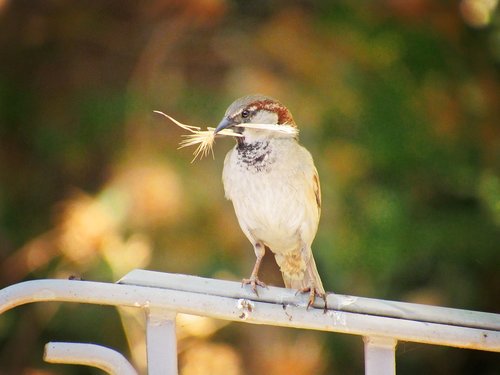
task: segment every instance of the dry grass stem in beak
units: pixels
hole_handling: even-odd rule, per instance
[[[296,136],[299,132],[298,128],[290,125],[284,124],[268,124],[248,123],[244,123],[240,124],[233,125],[236,127],[251,128],[251,129],[266,130],[274,131],[292,136]]]
[[[154,112],[164,116],[183,129],[188,131],[192,134],[183,135],[184,139],[179,143],[179,148],[198,145],[193,153],[194,157],[192,161],[193,162],[199,157],[206,157],[211,152],[214,157],[213,146],[215,142],[215,137],[220,135],[224,136],[243,137],[243,135],[227,128],[215,133],[215,128],[207,127],[207,130],[201,130],[200,127],[183,124],[172,117],[160,111],[154,111]],[[298,130],[296,127],[289,125],[243,123],[241,124],[235,124],[234,127],[239,127],[275,131],[292,137],[298,135]]]
[[[216,135],[241,137],[242,135],[230,129],[224,129],[215,134],[215,128],[207,127],[207,130],[203,130],[199,127],[184,124],[176,120],[172,117],[160,111],[154,111],[154,112],[164,116],[183,129],[188,131],[193,134],[182,135],[186,138],[180,142],[179,147],[180,148],[196,145],[198,144],[198,146],[193,153],[194,157],[192,161],[193,162],[199,157],[206,157],[211,152],[214,156],[213,147]]]

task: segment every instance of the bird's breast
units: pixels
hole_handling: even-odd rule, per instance
[[[224,163],[223,179],[226,197],[232,201],[241,227],[251,233],[256,239],[265,242],[274,252],[286,252],[297,248],[303,231],[304,226],[310,226],[315,234],[318,218],[311,217],[307,208],[307,185],[304,180],[303,162],[307,165],[308,160],[290,160],[289,150],[286,144],[275,144],[269,142],[242,149],[238,146],[229,152]],[[300,153],[293,158],[301,157]],[[311,168],[315,168],[310,161]],[[294,143],[289,146],[295,147]]]

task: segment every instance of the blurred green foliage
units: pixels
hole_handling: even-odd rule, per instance
[[[290,108],[300,128],[302,143],[312,151],[321,177],[324,209],[313,250],[326,288],[335,292],[500,313],[500,41],[500,17],[494,8],[486,18],[475,1],[386,0],[378,2],[318,1],[183,1],[153,0],[141,2],[109,0],[93,3],[7,0],[0,3],[0,288],[26,279],[82,275],[85,279],[114,281],[135,267],[239,280],[249,274],[255,256],[238,227],[231,205],[223,197],[221,174],[223,157],[231,142],[221,141],[215,146],[216,157],[192,164],[188,149],[176,150],[181,131],[151,111],[160,109],[186,123],[203,126],[216,125],[227,107],[236,97],[258,92],[274,96]],[[359,338],[263,327],[229,325],[204,338],[186,335],[180,343],[182,374],[194,374],[192,363],[216,356],[233,362],[234,374],[271,373],[363,373],[362,344]],[[126,313],[92,307],[51,305],[24,307],[0,316],[0,374],[92,374],[88,369],[41,363],[43,344],[49,340],[94,341],[134,355],[131,330],[124,333],[118,319],[128,320]],[[494,374],[500,367],[496,354],[401,343],[397,354],[400,373]],[[261,279],[281,286],[276,267],[269,256]]]

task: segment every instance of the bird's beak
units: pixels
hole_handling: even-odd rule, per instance
[[[232,126],[234,123],[232,120],[226,117],[225,116],[216,128],[214,133],[216,134],[220,131],[227,128]]]

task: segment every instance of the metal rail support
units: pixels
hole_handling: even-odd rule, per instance
[[[297,295],[294,290],[272,287],[261,290],[258,297],[248,288],[242,288],[240,283],[192,276],[136,270],[129,273],[116,284],[69,280],[40,280],[23,282],[0,290],[0,314],[19,305],[36,302],[59,301],[142,308],[146,315],[146,332],[148,371],[150,375],[177,374],[177,358],[175,322],[177,312],[232,321],[335,332],[362,336],[365,342],[365,371],[367,375],[394,375],[396,370],[395,363],[395,349],[398,341],[404,341],[489,351],[500,352],[500,314],[495,314],[334,294],[327,295],[328,310],[324,313],[322,301],[318,301],[307,311],[307,296]],[[112,355],[96,345],[90,345],[84,355],[73,357],[74,362],[86,357],[87,364],[98,367],[110,362]],[[49,350],[48,359],[55,358]]]
[[[146,310],[147,321],[146,328],[147,351],[148,365],[148,375],[177,375],[177,353],[176,330],[175,324],[176,312],[165,311],[160,309],[153,308]]]
[[[49,342],[45,347],[44,360],[50,363],[69,364],[73,364],[90,366],[98,368],[112,375],[137,375],[137,373],[130,363],[119,353],[109,348],[93,344],[56,342]]]
[[[365,375],[396,375],[396,368],[395,353],[397,342],[394,338],[373,336],[363,336],[364,343],[365,357]]]

